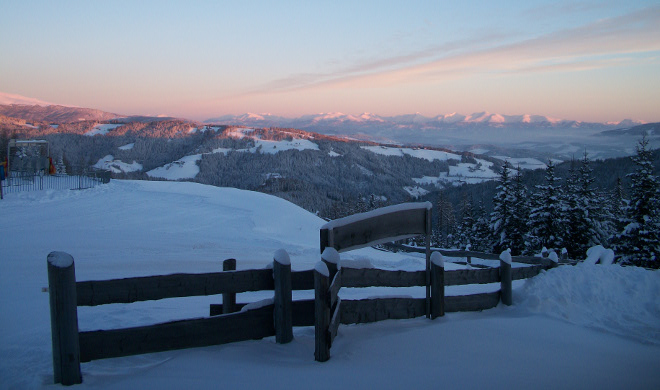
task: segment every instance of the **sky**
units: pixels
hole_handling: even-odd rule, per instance
[[[386,115],[418,113],[431,116],[456,112],[463,114],[485,111],[509,115],[530,114],[565,119],[602,122],[629,119],[660,122],[660,4],[657,0],[591,1],[299,1],[52,1],[4,0],[0,4],[0,91],[60,104],[96,108],[119,114],[168,115],[200,120],[221,115],[250,112],[292,116],[324,112],[371,113]]]

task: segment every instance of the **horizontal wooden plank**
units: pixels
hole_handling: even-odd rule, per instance
[[[385,239],[396,238],[415,235],[427,234],[427,222],[426,218],[427,209],[423,207],[411,209],[395,211],[383,214],[379,214],[367,219],[356,220],[348,218],[346,224],[339,220],[335,220],[328,224],[327,246],[333,247],[340,252],[347,251],[378,243]]]
[[[444,257],[455,258],[464,258],[469,257],[490,260],[499,260],[499,254],[495,254],[469,251],[452,250],[436,249],[435,248],[431,251],[439,251]],[[548,267],[553,267],[554,263],[550,259],[537,256],[513,256],[511,261],[515,262],[536,265],[542,265]],[[417,253],[425,253],[425,247],[415,247],[392,243],[386,243],[382,245],[389,249]]]
[[[426,286],[426,280],[425,271],[394,271],[369,268],[358,269],[352,268],[342,267],[342,287],[369,287],[373,286],[390,287],[401,287]]]
[[[213,316],[222,315],[223,313],[223,304],[210,304],[209,312],[209,316]],[[246,303],[235,303],[234,307],[236,311],[240,311],[242,307],[246,305]]]
[[[148,326],[111,330],[102,330],[79,333],[81,362],[87,362],[93,360],[188,348],[208,346],[261,338],[275,335],[273,316],[273,305],[269,305],[257,309],[214,317],[177,321]]]
[[[466,269],[445,271],[444,276],[444,284],[447,286],[457,285],[476,284],[496,283],[500,281],[499,272],[499,268],[492,268],[479,269]]]
[[[300,300],[292,302],[292,322],[293,326],[314,326],[314,299],[310,299],[308,300]]]
[[[331,318],[328,329],[329,334],[330,346],[331,346],[337,334],[339,325],[341,320],[341,305],[342,301],[339,299],[336,306]]]
[[[292,271],[291,274],[292,286],[292,290],[314,290],[314,282],[313,271],[311,268],[310,270],[300,271]]]
[[[426,299],[422,298],[379,298],[380,299],[344,300],[341,301],[341,316],[340,321],[342,324],[367,323],[391,319],[403,319],[419,317],[426,315]]]
[[[516,280],[530,278],[535,276],[539,274],[546,267],[539,265],[533,265],[535,266],[526,267],[512,268],[512,280]]]
[[[335,304],[339,298],[338,295],[340,288],[341,290],[342,284],[342,276],[341,272],[337,272],[334,277],[329,289],[328,293],[330,298],[330,308],[334,307]]]
[[[224,293],[237,293],[251,291],[270,290],[274,289],[272,269],[263,269],[261,270],[250,270],[234,271],[200,274],[178,274],[95,281],[87,281],[77,282],[77,306],[91,306],[114,303],[128,303],[140,301],[179,297],[212,295]]]
[[[461,296],[445,296],[445,312],[472,311],[480,311],[496,307],[500,301],[500,291],[495,292],[476,294]]]

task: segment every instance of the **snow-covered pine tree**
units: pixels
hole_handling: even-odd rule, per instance
[[[447,198],[445,194],[441,193],[437,203],[437,208],[436,231],[434,235],[437,247],[450,248],[453,244],[453,236],[455,229],[455,216],[452,204]]]
[[[514,201],[509,167],[507,162],[502,167],[500,174],[499,183],[497,187],[497,192],[493,198],[493,209],[490,220],[490,229],[494,244],[492,249],[494,253],[500,253],[512,246],[511,235],[513,221]]]
[[[608,214],[608,224],[609,230],[608,241],[614,243],[618,234],[622,232],[625,226],[629,224],[630,220],[628,216],[629,202],[624,193],[621,177],[617,177],[615,188],[609,193],[609,199],[607,203],[603,202],[603,204],[607,204],[606,211]]]
[[[544,185],[539,185],[535,186],[536,190],[532,197],[532,202],[528,224],[528,241],[531,245],[531,250],[537,253],[543,247],[550,249],[555,249],[556,252],[560,251],[563,246],[561,238],[562,230],[565,226],[563,192],[559,184],[559,179],[555,174],[555,166],[551,159],[547,165]]]
[[[473,230],[475,222],[471,195],[465,194],[461,202],[460,209],[461,219],[454,235],[454,246],[458,248],[463,249],[467,247],[467,245],[471,245],[473,237]]]
[[[629,217],[631,222],[625,227],[617,239],[616,252],[622,255],[622,260],[636,265],[656,268],[660,268],[660,218],[659,205],[660,197],[659,193],[660,189],[658,177],[653,174],[653,167],[651,151],[647,149],[648,141],[645,136],[639,143],[636,149],[636,155],[632,159],[637,166],[636,171],[628,175],[631,179]]]
[[[523,183],[521,170],[519,166],[512,182],[512,195],[513,199],[511,221],[511,229],[509,234],[511,243],[511,249],[514,254],[522,254],[526,252],[526,246],[527,221],[529,217],[529,205],[526,186]]]
[[[606,235],[603,230],[603,217],[598,196],[592,187],[594,180],[586,150],[580,163],[580,167],[574,171],[573,177],[569,178],[570,184],[567,188],[566,199],[566,204],[568,227],[568,234],[564,236],[564,243],[570,257],[578,259],[586,255],[586,251],[593,246],[606,244]]]
[[[490,228],[490,220],[489,216],[486,212],[483,200],[480,200],[473,219],[475,220],[472,231],[472,237],[470,241],[471,246],[471,250],[479,252],[490,252],[493,246]]]

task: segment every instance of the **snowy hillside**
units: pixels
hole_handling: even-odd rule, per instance
[[[386,321],[376,324],[341,326],[328,363],[314,362],[314,328],[294,328],[294,342],[282,346],[275,343],[274,338],[210,347],[95,361],[82,365],[84,388],[217,388],[270,388],[274,389],[399,388],[436,389],[440,383],[449,388],[561,388],[590,389],[613,388],[656,389],[660,386],[657,358],[660,354],[660,272],[614,266],[581,265],[550,270],[528,281],[514,282],[514,305],[475,313],[450,313],[434,322],[424,318]],[[239,269],[266,267],[277,249],[287,249],[294,269],[311,269],[319,257],[319,228],[324,221],[285,200],[259,193],[187,183],[112,180],[110,184],[83,191],[53,190],[8,195],[0,204],[4,229],[0,239],[3,269],[0,273],[0,371],[0,388],[52,388],[52,368],[48,295],[40,290],[47,285],[46,255],[55,250],[70,252],[75,259],[77,280],[105,279],[183,272],[218,272],[223,258],[236,258]],[[80,330],[108,329],[208,315],[208,304],[221,302],[220,295],[79,308]],[[367,248],[341,255],[346,266],[350,263],[393,269],[424,269],[424,258],[417,254],[393,254]],[[424,296],[424,288],[374,289],[342,289],[341,296],[360,297],[387,295]],[[447,289],[448,296],[472,290],[494,290],[499,286],[481,285]],[[238,294],[239,303],[269,298],[269,292]],[[313,296],[313,291],[294,292],[294,299]],[[463,266],[447,263],[449,270]]]

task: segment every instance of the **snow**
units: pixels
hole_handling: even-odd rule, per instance
[[[321,258],[322,256],[322,259],[328,262],[337,265],[341,264],[340,263],[340,256],[338,252],[334,248],[330,247],[326,247],[323,252]]]
[[[337,157],[342,156],[342,155],[336,152],[331,150],[328,154],[330,157]]]
[[[327,266],[324,262],[320,261],[316,263],[314,267],[314,270],[324,276],[329,277],[329,271]]]
[[[504,250],[500,255],[500,260],[510,265],[511,265],[512,261],[510,250]]]
[[[418,186],[413,187],[411,186],[406,186],[402,188],[411,196],[411,197],[416,199],[423,196],[428,195],[429,191],[425,189]]]
[[[656,369],[660,346],[660,272],[631,267],[582,264],[554,268],[526,281],[513,281],[514,305],[473,313],[448,313],[439,319],[390,320],[372,324],[340,326],[327,363],[314,362],[314,327],[295,327],[293,343],[276,345],[274,337],[230,344],[95,361],[82,364],[83,388],[217,388],[270,388],[274,389],[401,388],[435,389],[439,387],[503,389],[522,388],[603,388],[660,389],[660,371]],[[237,258],[237,269],[261,269],[272,261],[275,250],[286,249],[295,270],[312,269],[318,261],[319,229],[325,221],[286,201],[260,193],[188,183],[114,180],[109,184],[82,191],[52,190],[7,194],[0,204],[4,229],[0,239],[2,270],[0,274],[0,310],[0,319],[0,388],[52,388],[53,380],[48,295],[40,290],[48,284],[45,257],[54,250],[68,252],[75,260],[77,280],[95,280],[177,273],[219,272],[222,258]],[[80,330],[111,329],[206,316],[210,303],[221,303],[221,295],[78,308]],[[366,248],[342,254],[341,265],[359,264],[388,269],[421,270],[425,265],[424,254],[389,253]],[[356,299],[371,296],[425,296],[425,288],[341,288],[341,299]],[[237,299],[254,307],[273,297],[273,291],[239,293]],[[447,287],[447,295],[500,289],[498,284]],[[293,291],[293,299],[313,299],[313,291]],[[469,268],[446,260],[446,269]]]
[[[124,161],[114,159],[113,155],[107,155],[101,159],[92,167],[99,169],[108,170],[114,173],[133,172],[142,170],[143,166],[135,161],[130,164],[123,162]]]
[[[282,265],[291,265],[290,257],[286,251],[286,250],[282,249],[278,249],[274,254],[274,261],[275,261]]]
[[[201,154],[192,155],[186,156],[176,161],[154,169],[147,172],[148,176],[170,180],[193,179],[199,172],[199,168],[198,161],[200,161],[202,156]]]
[[[444,268],[444,258],[442,254],[440,252],[434,251],[431,255],[431,259],[430,257],[431,262],[437,266]]]
[[[245,312],[250,310],[254,310],[260,308],[270,305],[274,304],[274,298],[268,298],[258,301],[249,303],[241,308],[240,312]]]
[[[588,264],[594,264],[599,263],[602,265],[610,265],[613,263],[615,255],[611,249],[605,249],[601,244],[596,246],[592,247],[587,250],[587,256],[583,263]]]
[[[114,129],[123,125],[124,124],[99,124],[95,126],[91,129],[91,130],[83,134],[86,136],[105,135],[110,131]]]
[[[451,159],[457,160],[461,160],[461,156],[453,153],[442,151],[427,149],[397,148],[381,146],[361,146],[361,148],[377,154],[388,156],[397,156],[410,155],[410,156],[431,161],[437,160],[444,161]]]
[[[123,150],[131,150],[134,146],[136,144],[132,143],[131,143],[118,147],[118,149]]]
[[[291,150],[319,150],[318,145],[308,140],[295,138],[290,141],[286,140],[277,141],[254,139],[255,147],[250,149],[251,152],[258,152],[268,154],[275,154],[282,151]]]
[[[422,209],[431,210],[432,206],[431,202],[414,202],[412,203],[404,203],[380,208],[370,211],[352,215],[342,218],[336,219],[326,223],[322,228],[330,230],[334,228],[350,224],[364,220],[392,213],[404,211]]]
[[[71,255],[64,252],[59,252],[55,251],[50,253],[47,257],[47,261],[52,265],[59,268],[66,268],[70,266],[74,263],[73,259]]]

